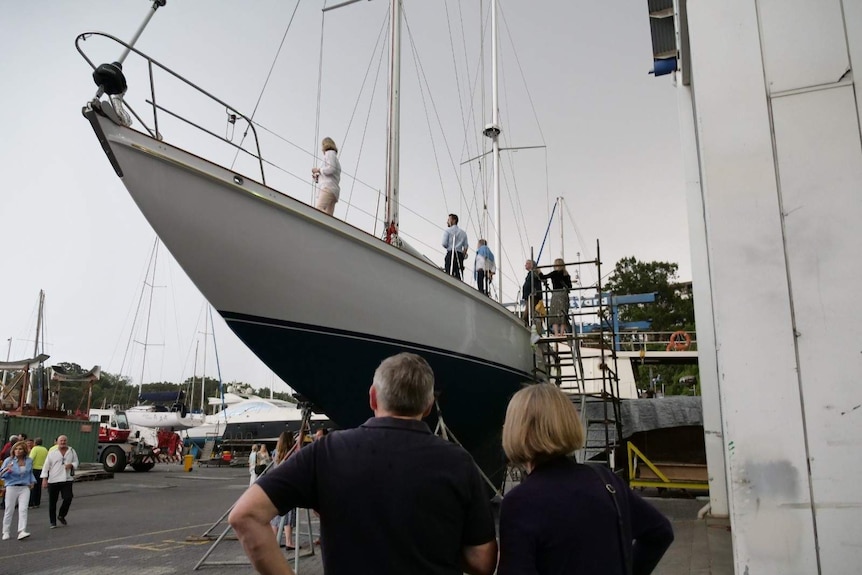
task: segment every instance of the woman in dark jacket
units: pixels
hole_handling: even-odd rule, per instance
[[[570,275],[567,271],[563,259],[557,258],[554,262],[554,268],[552,272],[545,274],[541,274],[541,279],[551,279],[553,289],[551,297],[549,317],[549,321],[552,326],[552,331],[554,335],[564,335],[567,331],[569,311],[569,291],[572,287],[572,283]]]
[[[511,490],[503,499],[500,522],[500,559],[497,575],[601,574],[605,575],[650,574],[674,539],[670,522],[652,506],[632,491],[621,479],[604,467],[576,463],[569,455],[584,445],[584,429],[576,410],[568,397],[553,384],[537,384],[525,388],[515,394],[509,404],[503,430],[503,447],[510,461],[525,468],[528,474],[520,485]]]

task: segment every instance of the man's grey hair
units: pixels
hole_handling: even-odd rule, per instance
[[[434,400],[434,376],[430,366],[425,359],[418,355],[404,352],[385,359],[374,372],[373,384],[377,392],[378,407],[397,416],[412,416],[421,415]]]

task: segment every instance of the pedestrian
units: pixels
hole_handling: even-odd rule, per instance
[[[257,454],[256,459],[256,464],[254,469],[255,475],[257,478],[264,472],[269,465],[271,461],[267,448],[265,444],[260,444]]]
[[[489,288],[494,275],[496,272],[496,267],[494,255],[489,248],[485,239],[479,239],[478,246],[474,262],[474,274],[477,284],[478,290],[485,295],[489,295]]]
[[[248,462],[249,474],[250,476],[249,485],[253,484],[257,480],[257,475],[255,469],[257,462],[257,458],[259,446],[258,444],[253,444],[249,455]]]
[[[30,536],[27,528],[30,491],[36,480],[33,474],[32,459],[26,455],[26,441],[18,441],[13,445],[10,456],[5,459],[0,466],[0,478],[4,480],[5,490],[5,511],[3,516],[2,533],[2,540],[10,540],[10,531],[15,507],[18,506],[18,541]]]
[[[283,524],[283,543],[281,546],[289,550],[294,550],[293,539],[293,529],[296,525],[296,508],[290,508],[285,512],[275,516],[271,519],[270,524],[271,528],[277,539],[279,526]],[[273,469],[287,460],[291,453],[295,444],[291,434],[287,431],[283,431],[279,436],[273,457]]]
[[[41,503],[42,484],[41,483],[41,473],[49,451],[43,445],[43,441],[41,437],[36,437],[34,441],[34,445],[30,452],[30,457],[33,461],[33,473],[36,479],[37,479],[30,494],[30,508],[39,508]]]
[[[312,168],[312,178],[319,186],[316,208],[330,215],[334,214],[335,205],[339,199],[340,193],[340,183],[341,167],[337,155],[338,151],[334,141],[326,136],[322,141],[323,160],[321,166]]]
[[[8,440],[0,451],[0,460],[7,458],[11,453],[12,446],[20,439],[17,435],[10,435]]]
[[[577,412],[569,397],[553,384],[535,384],[522,389],[513,396],[507,409],[502,436],[503,448],[511,463],[524,468],[527,474],[521,484],[508,492],[502,501],[500,521],[500,561],[498,575],[578,573],[611,575],[626,574],[646,575],[651,573],[673,540],[672,525],[660,512],[632,491],[624,481],[601,464],[578,464],[570,455],[584,445],[585,431]]]
[[[78,455],[73,448],[68,445],[68,438],[64,435],[60,435],[57,439],[56,449],[48,452],[42,472],[42,487],[48,489],[49,501],[49,516],[50,528],[56,528],[56,521],[67,526],[67,516],[73,497],[73,489],[74,475],[79,463]],[[57,513],[57,503],[61,495],[63,501]]]
[[[468,248],[468,237],[465,231],[458,226],[459,219],[456,214],[449,214],[447,220],[447,228],[444,232],[442,239],[442,246],[446,251],[446,255],[444,260],[445,270],[448,274],[461,280],[464,267],[464,260],[466,256]]]
[[[257,572],[266,575],[274,573],[294,573],[272,539],[266,524],[273,515],[296,506],[318,510],[321,518],[323,567],[327,575],[430,573],[445,575],[491,575],[496,567],[497,547],[489,494],[471,457],[462,447],[434,435],[422,420],[434,407],[434,375],[428,363],[416,354],[402,353],[384,360],[374,373],[368,401],[375,415],[358,428],[331,433],[298,452],[247,490],[237,502],[230,515],[230,522]]]
[[[532,318],[536,318],[537,331],[541,332],[541,319],[537,318],[538,312],[536,306],[542,301],[542,294],[543,290],[541,278],[541,273],[536,268],[535,260],[529,259],[525,263],[525,269],[527,272],[522,288],[522,300],[525,304],[523,319],[529,327]]]

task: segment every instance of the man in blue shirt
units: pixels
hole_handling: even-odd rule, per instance
[[[468,238],[466,232],[462,229],[458,227],[459,217],[455,214],[449,214],[447,221],[447,228],[444,232],[442,240],[442,245],[446,251],[445,262],[445,271],[458,279],[462,279],[462,274],[464,267],[464,261],[468,247]]]

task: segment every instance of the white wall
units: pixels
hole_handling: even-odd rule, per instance
[[[862,370],[862,308],[854,295],[862,275],[862,141],[860,137],[860,107],[850,63],[862,66],[862,5],[858,0],[689,0],[687,6],[691,51],[693,103],[701,182],[702,223],[706,231],[704,262],[693,267],[695,286],[705,281],[712,296],[716,368],[719,385],[736,573],[852,573],[862,564],[862,537],[858,526],[862,497],[855,485],[862,469],[859,447],[862,428],[862,387],[856,382]],[[708,329],[698,312],[698,332]]]

